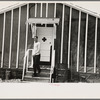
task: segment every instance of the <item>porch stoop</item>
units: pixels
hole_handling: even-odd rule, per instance
[[[35,76],[32,77],[33,72],[34,74],[33,68],[28,68],[28,70],[25,74],[23,82],[24,81],[37,82],[43,83],[41,82],[48,83],[50,82],[50,66],[48,65],[41,65],[40,68],[41,68],[41,72],[38,74],[36,75],[38,76],[33,77]]]

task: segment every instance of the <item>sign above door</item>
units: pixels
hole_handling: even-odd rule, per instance
[[[57,18],[29,18],[26,22],[26,23],[33,24],[59,24],[59,20],[61,19]]]

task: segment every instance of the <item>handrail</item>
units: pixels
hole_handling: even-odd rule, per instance
[[[52,55],[51,65],[50,76],[50,83],[51,81],[52,75],[54,71],[55,63],[55,50],[53,50]]]
[[[33,49],[29,49],[25,52],[25,56],[24,56],[24,63],[23,63],[23,73],[22,73],[22,80],[24,79],[25,69],[27,68],[27,71],[28,71],[28,59],[29,59],[29,51],[33,50]],[[27,66],[24,65],[26,64],[26,60],[27,60]],[[26,59],[27,58],[27,59]]]
[[[27,64],[27,66],[24,65],[26,64],[26,60],[27,60],[27,63],[28,63],[28,59],[30,58],[28,57],[29,56],[29,52],[34,49],[29,49],[25,52],[25,56],[24,56],[23,73],[22,73],[22,81],[24,79],[25,69],[26,69],[26,71],[28,71],[28,64]],[[53,50],[53,52],[52,52],[51,69],[50,69],[50,82],[51,82],[52,75],[54,71],[54,67],[55,67],[55,50]],[[33,61],[32,64],[33,64]],[[27,68],[27,69],[26,68]]]

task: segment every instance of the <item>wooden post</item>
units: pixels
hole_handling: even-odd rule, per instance
[[[56,18],[56,4],[55,2],[54,11],[54,18]]]
[[[77,53],[77,73],[79,70],[79,53],[80,41],[80,32],[81,20],[81,11],[79,11],[79,18],[78,31],[78,40]]]
[[[48,16],[48,3],[46,3],[46,19]]]
[[[86,66],[87,54],[87,41],[88,29],[88,15],[87,13],[86,22],[86,29],[85,42],[85,53],[84,66],[84,71],[86,74],[86,68],[87,64]]]
[[[96,20],[95,29],[95,44],[94,57],[94,73],[96,73],[96,62],[97,50],[97,28],[98,18],[96,16]]]
[[[3,66],[4,54],[4,48],[5,36],[5,24],[6,16],[6,12],[4,12],[4,16],[3,27],[3,35],[2,46],[2,50],[1,63],[1,69]]]
[[[13,23],[13,11],[12,9],[11,16],[11,27],[10,40],[10,44],[9,57],[9,69],[11,66],[11,56],[12,44],[12,35]]]
[[[16,68],[18,68],[18,64],[19,52],[19,47],[20,35],[20,26],[21,14],[21,7],[19,7],[19,16],[18,29],[18,34],[17,47],[17,53],[16,64]]]
[[[69,26],[69,34],[68,47],[68,68],[70,68],[70,47],[71,35],[71,24],[72,12],[72,8],[70,6],[70,13]]]
[[[61,48],[60,59],[60,63],[62,63],[63,53],[63,40],[64,28],[64,17],[65,5],[63,3],[63,7],[62,16],[62,26],[61,39]]]
[[[42,16],[42,8],[43,4],[41,2],[40,12],[41,10],[40,15],[41,18]]]
[[[35,4],[35,18],[37,15],[37,4]]]

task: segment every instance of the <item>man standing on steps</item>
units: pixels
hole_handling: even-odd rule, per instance
[[[33,64],[34,74],[31,76],[37,76],[36,70],[37,72],[37,69],[39,74],[41,71],[39,64],[40,64],[40,42],[38,42],[38,37],[36,36],[34,36],[34,43],[32,55],[33,55]]]

